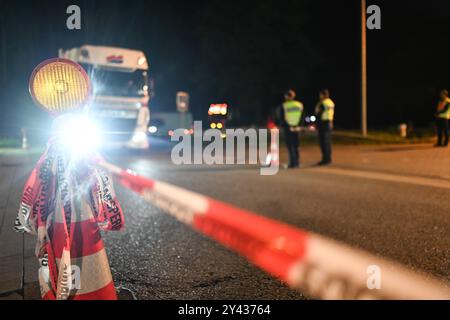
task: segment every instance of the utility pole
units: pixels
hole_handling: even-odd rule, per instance
[[[366,0],[361,0],[361,128],[362,134],[365,138],[367,135],[367,67],[366,44]]]

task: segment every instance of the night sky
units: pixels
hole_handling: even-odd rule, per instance
[[[28,78],[35,65],[45,59],[57,56],[58,48],[69,48],[86,44],[115,46],[140,49],[146,53],[151,65],[151,76],[155,81],[155,97],[150,106],[152,111],[175,111],[175,95],[177,91],[188,91],[191,96],[191,108],[195,119],[205,119],[209,103],[227,102],[234,113],[234,125],[264,124],[272,109],[280,103],[284,90],[291,88],[296,90],[308,113],[313,111],[318,89],[328,87],[336,104],[336,126],[342,128],[359,128],[360,56],[359,1],[289,0],[230,1],[218,0],[156,1],[92,1],[7,1],[0,1],[0,99],[2,131],[18,126],[43,126],[49,118],[32,103],[28,93]],[[431,125],[438,92],[441,88],[450,88],[450,1],[428,0],[416,4],[409,1],[371,1],[367,3],[380,5],[382,13],[382,30],[368,30],[369,128],[382,128],[409,121],[418,127]],[[71,4],[78,4],[82,11],[82,30],[72,32],[66,28],[66,7]]]

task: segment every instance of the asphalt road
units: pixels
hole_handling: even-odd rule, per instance
[[[307,150],[303,169],[281,170],[276,176],[261,176],[256,166],[175,166],[170,163],[169,150],[164,144],[154,144],[152,152],[132,155],[121,153],[111,153],[108,157],[111,162],[134,170],[143,175],[171,183],[261,214],[332,238],[404,264],[414,269],[424,271],[442,279],[445,284],[450,284],[450,214],[449,189],[445,187],[450,181],[445,179],[429,179],[440,183],[423,183],[429,180],[415,180],[414,176],[405,181],[390,173],[392,179],[379,179],[374,170],[361,169],[362,175],[355,176],[351,164],[339,171],[340,164],[328,171],[313,167]],[[126,232],[105,234],[106,245],[115,282],[132,290],[139,299],[304,299],[302,293],[290,289],[259,270],[237,255],[190,229],[155,207],[141,199],[138,195],[117,185],[117,192],[125,212]],[[364,172],[372,173],[364,176]]]
[[[444,284],[450,285],[450,149],[435,149],[428,145],[410,146],[340,146],[334,149],[335,162],[331,167],[323,169],[313,166],[319,156],[317,146],[302,148],[302,169],[282,170],[275,176],[261,176],[258,166],[174,166],[170,159],[170,144],[152,141],[151,152],[133,153],[123,151],[110,151],[105,154],[109,161],[147,176],[174,184],[310,231],[318,233],[404,264],[415,270],[422,270],[441,279]],[[289,289],[232,252],[190,229],[162,211],[145,201],[136,194],[116,183],[117,192],[125,213],[126,227],[124,232],[110,232],[104,234],[115,285],[131,289],[139,299],[304,299],[303,293]],[[28,235],[17,235],[12,229],[23,185],[38,152],[27,156],[0,154],[0,299],[28,299],[39,298],[37,278],[37,262],[34,256],[35,237]],[[281,160],[287,159],[282,151]]]

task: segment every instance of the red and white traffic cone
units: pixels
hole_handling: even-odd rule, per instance
[[[53,286],[57,283],[56,290],[51,290],[51,284],[41,292],[44,300],[62,299],[79,300],[116,300],[117,296],[111,273],[107,256],[104,246],[99,227],[91,208],[87,193],[78,199],[79,206],[79,210],[72,211],[70,225],[70,240],[68,241],[67,236],[65,216],[62,214],[56,214],[52,225],[51,240],[47,246],[47,250],[49,257],[50,277],[54,279]],[[60,279],[62,274],[61,265],[64,263],[69,266],[63,266],[62,269],[67,268],[71,271],[70,283],[65,283]],[[62,205],[58,200],[57,202],[57,208]],[[67,254],[68,260],[64,261]],[[63,291],[64,297],[61,296]]]

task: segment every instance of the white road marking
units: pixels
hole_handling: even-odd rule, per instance
[[[411,184],[423,186],[434,187],[441,188],[450,189],[450,181],[439,179],[430,178],[414,176],[408,176],[377,172],[354,170],[348,169],[328,168],[323,167],[321,168],[310,168],[306,169],[307,171],[325,173],[347,176],[361,178],[394,182],[406,183]]]

